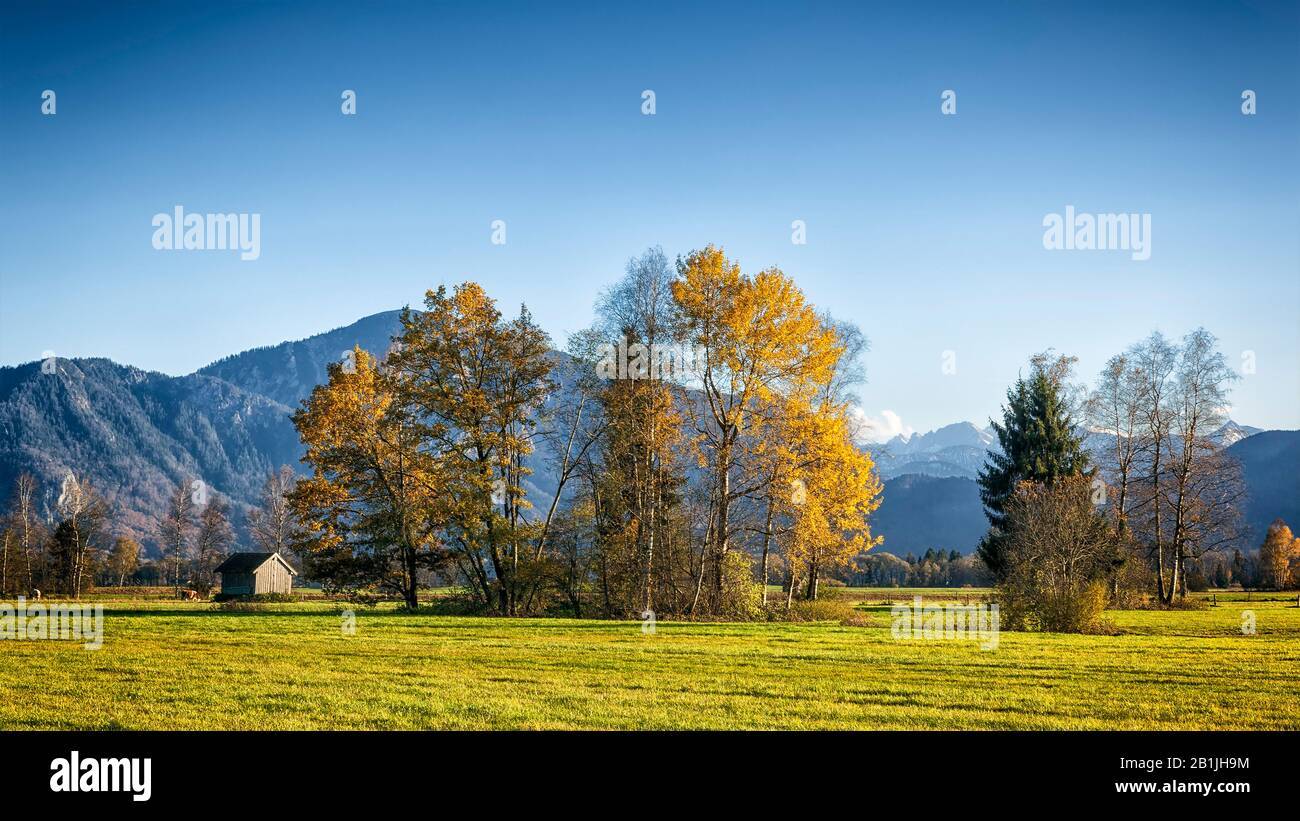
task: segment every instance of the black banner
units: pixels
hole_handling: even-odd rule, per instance
[[[477,793],[490,798],[493,806],[535,810],[556,802],[584,801],[613,786],[637,793],[637,812],[687,806],[703,791],[711,801],[795,810],[841,797],[884,798],[969,809],[991,800],[1001,807],[1041,808],[1041,796],[1056,795],[1059,806],[1200,806],[1224,811],[1258,802],[1278,803],[1294,795],[1294,733],[1129,733],[1069,732],[1025,733],[496,733],[366,732],[6,733],[12,756],[2,778],[6,797],[24,797],[40,810],[61,811],[110,806],[127,814],[232,806],[277,809],[375,807],[397,800],[440,801]]]

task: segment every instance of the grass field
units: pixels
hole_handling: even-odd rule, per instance
[[[1125,611],[1108,614],[1121,633],[1110,637],[1002,633],[997,649],[983,652],[972,642],[891,639],[889,606],[864,602],[870,625],[658,623],[655,635],[642,634],[640,622],[474,618],[403,614],[384,608],[357,611],[355,635],[345,635],[336,603],[317,602],[271,605],[251,613],[219,612],[210,605],[106,600],[103,648],[89,652],[73,641],[0,641],[0,729],[584,728],[659,729],[687,728],[1300,729],[1300,609],[1287,602],[1221,602],[1219,607],[1193,611]],[[1242,610],[1255,612],[1258,634],[1241,635]]]

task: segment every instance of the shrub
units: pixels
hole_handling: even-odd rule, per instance
[[[721,569],[722,577],[722,592],[718,616],[728,620],[747,621],[761,619],[764,615],[761,603],[762,584],[754,579],[753,560],[749,554],[740,550],[728,551],[723,560]]]
[[[1116,609],[1133,609],[1141,607],[1144,603],[1155,591],[1153,574],[1144,560],[1130,548],[1125,553],[1121,564],[1115,569],[1109,607]]]
[[[1110,596],[1106,578],[1121,547],[1117,533],[1093,507],[1088,476],[1062,478],[1053,485],[1022,483],[1006,506],[1007,527],[1002,540],[1004,576],[996,591],[1003,625],[1006,629],[1082,633],[1106,632],[1108,628],[1100,618]]]
[[[773,610],[773,615],[779,620],[795,622],[823,622],[830,621],[849,626],[867,626],[870,621],[867,614],[855,608],[850,601],[836,597],[811,600],[795,600],[787,611],[783,603]]]

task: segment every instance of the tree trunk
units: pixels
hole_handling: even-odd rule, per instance
[[[768,601],[769,553],[773,515],[773,505],[770,498],[769,499],[764,530],[764,537],[761,561],[761,580],[762,588],[761,599],[763,607],[766,608]]]
[[[728,432],[728,440],[720,450],[720,472],[718,477],[719,489],[717,508],[717,524],[714,536],[717,546],[715,558],[716,568],[714,583],[715,607],[720,607],[722,599],[723,565],[729,546],[728,541],[730,478],[730,432]]]
[[[418,606],[418,588],[416,558],[416,550],[412,545],[408,544],[403,546],[405,570],[405,585],[404,595],[406,606],[409,610],[416,610]]]

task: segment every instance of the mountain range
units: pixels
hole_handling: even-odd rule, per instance
[[[156,522],[169,492],[179,480],[199,477],[232,502],[237,533],[245,539],[244,514],[256,504],[265,475],[283,463],[298,467],[303,450],[288,416],[326,377],[326,367],[356,345],[382,356],[400,326],[399,311],[388,311],[309,338],[237,353],[184,376],[172,377],[99,358],[61,359],[0,368],[0,492],[7,493],[19,471],[31,471],[41,483],[43,508],[52,508],[59,485],[70,469],[86,473],[114,507],[117,533],[132,536],[156,554]],[[884,483],[884,502],[874,517],[873,532],[886,536],[883,549],[901,555],[936,547],[970,553],[986,526],[974,479],[996,441],[991,429],[960,421],[933,431],[869,446]],[[1300,431],[1261,431],[1229,422],[1217,434],[1242,463],[1250,497],[1245,513],[1257,540],[1275,516],[1300,525]],[[553,492],[554,482],[539,460],[529,492],[540,509]],[[1105,434],[1090,434],[1085,441],[1091,447],[1105,446]]]

